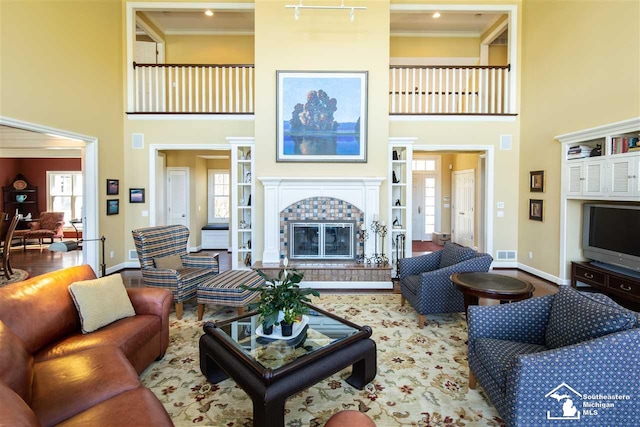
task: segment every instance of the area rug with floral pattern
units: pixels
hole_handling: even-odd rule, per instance
[[[463,314],[427,315],[427,323],[422,331],[417,325],[417,314],[408,304],[404,307],[400,306],[400,296],[393,294],[376,295],[370,294],[351,295],[324,294],[314,300],[314,304],[360,325],[370,325],[373,330],[372,338],[377,344],[377,377],[361,391],[351,386],[345,380],[351,372],[348,368],[289,398],[285,410],[285,425],[293,427],[310,426],[323,426],[332,414],[343,409],[355,409],[366,413],[379,427],[394,426],[502,426],[503,422],[481,391],[468,389],[467,338],[467,324]],[[225,319],[235,316],[235,309],[208,307],[202,322],[196,320],[195,308],[187,305],[182,319],[178,320],[171,314],[169,349],[164,358],[152,364],[141,376],[142,383],[151,389],[162,402],[176,426],[252,426],[252,402],[248,395],[230,379],[212,385],[200,372],[198,342],[204,322]]]

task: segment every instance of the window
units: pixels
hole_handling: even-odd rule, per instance
[[[208,170],[208,191],[209,195],[208,200],[208,222],[229,222],[230,202],[230,174],[228,170]]]
[[[436,171],[436,160],[434,159],[430,159],[420,158],[412,161],[412,170],[415,171]]]
[[[82,217],[83,199],[83,179],[82,172],[69,172],[49,171],[47,174],[48,187],[47,188],[47,211],[64,212],[65,224],[68,225],[71,219]]]

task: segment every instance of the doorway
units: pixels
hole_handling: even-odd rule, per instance
[[[100,236],[98,198],[98,139],[94,137],[10,118],[0,116],[0,126],[5,126],[41,135],[42,139],[32,138],[28,141],[22,140],[17,148],[23,150],[29,146],[29,148],[58,150],[63,148],[79,150],[81,159],[81,168],[83,176],[83,236],[86,243],[82,246],[83,258],[83,263],[89,264],[96,272],[100,271],[99,266]],[[45,136],[53,136],[55,141]]]
[[[476,249],[482,252],[493,253],[493,217],[494,153],[495,147],[491,145],[456,145],[452,144],[432,145],[413,144],[413,160],[431,156],[440,159],[439,173],[440,183],[440,191],[436,197],[436,215],[439,219],[436,223],[435,231],[449,234],[455,229],[453,215],[453,171],[473,170],[477,172],[474,178],[474,203],[472,211],[469,215],[472,219],[473,231],[466,233],[462,244]],[[417,213],[419,196],[415,196],[409,207],[410,217],[410,224],[415,225],[413,216]],[[412,170],[411,183],[415,182],[413,175],[419,175],[419,171]],[[421,248],[419,239],[415,243]],[[409,251],[409,247],[414,245],[408,245],[405,250]],[[410,236],[415,236],[413,229]]]

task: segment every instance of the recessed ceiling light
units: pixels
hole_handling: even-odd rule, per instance
[[[205,13],[205,15],[210,17],[214,15],[213,11],[209,10],[207,10],[203,13]]]
[[[442,15],[438,12],[436,12],[431,16],[436,19],[440,17]]]

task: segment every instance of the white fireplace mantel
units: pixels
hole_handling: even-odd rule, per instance
[[[262,263],[280,263],[280,212],[288,206],[298,201],[311,197],[330,197],[340,199],[352,204],[364,212],[367,224],[378,218],[380,206],[380,187],[385,178],[380,177],[258,177],[264,188],[264,250],[262,258]],[[371,238],[366,242],[365,253],[373,253],[373,242]]]

